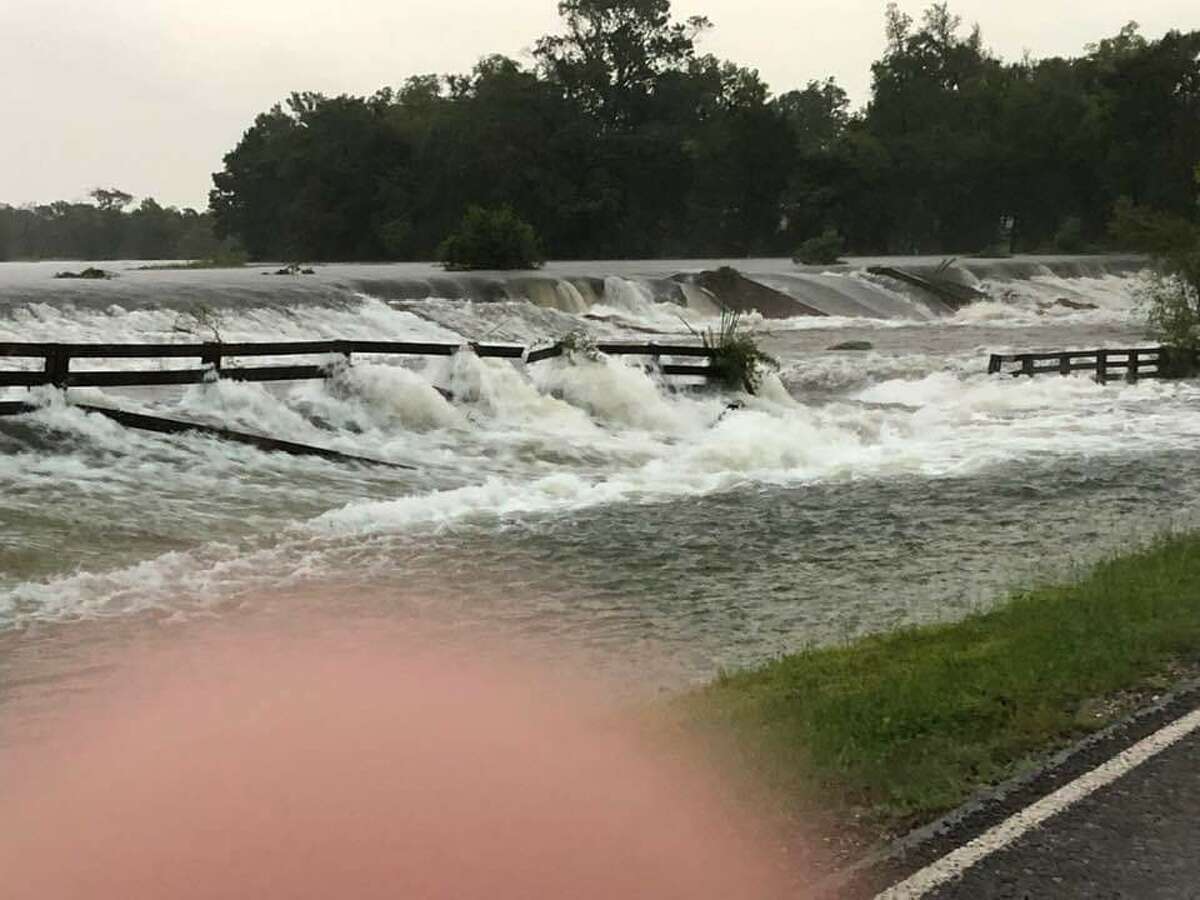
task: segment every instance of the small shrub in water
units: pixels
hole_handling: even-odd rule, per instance
[[[803,242],[798,248],[794,257],[794,262],[806,265],[829,265],[838,263],[841,255],[844,250],[844,241],[834,228],[827,228],[820,236],[811,238]]]
[[[218,245],[210,255],[191,259],[181,262],[151,263],[136,267],[138,271],[205,270],[210,269],[243,268],[249,261],[249,254],[234,240],[225,240]]]
[[[488,209],[475,206],[468,209],[458,229],[443,241],[439,249],[439,257],[448,270],[477,270],[482,269],[505,270],[529,269],[539,267],[542,261],[540,245],[533,227],[523,220],[510,208]]]
[[[204,340],[218,343],[222,342],[221,328],[224,323],[222,314],[217,310],[205,304],[199,304],[183,311],[177,315],[172,327],[173,332],[199,337]]]
[[[716,330],[710,328],[698,333],[688,325],[689,329],[700,337],[705,347],[713,351],[710,363],[717,381],[729,390],[742,390],[755,395],[767,370],[778,370],[779,362],[759,348],[753,334],[741,325],[741,312],[725,308],[722,312],[720,323]]]
[[[1139,298],[1151,332],[1174,352],[1169,363],[1173,375],[1193,374],[1197,354],[1200,350],[1200,227],[1181,217],[1136,206],[1124,198],[1117,206],[1110,228],[1115,238],[1123,245],[1149,253],[1158,265],[1159,272],[1149,277],[1142,287]],[[1200,167],[1196,179],[1200,184]]]
[[[1152,334],[1165,345],[1178,350],[1195,352],[1200,349],[1200,296],[1197,287],[1178,274],[1156,274],[1150,276],[1141,288],[1139,298]]]
[[[565,357],[572,361],[583,359],[590,361],[596,361],[600,359],[601,353],[594,338],[585,332],[577,330],[564,335],[559,342]]]

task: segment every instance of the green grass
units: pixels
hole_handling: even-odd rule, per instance
[[[779,812],[798,816],[820,811],[840,820],[858,820],[873,830],[894,831],[934,818],[983,786],[1012,774],[1035,757],[1106,723],[1094,713],[1095,701],[1125,691],[1163,684],[1180,663],[1193,664],[1200,658],[1200,534],[1164,538],[1147,549],[1105,562],[1073,584],[1041,588],[1014,596],[1001,607],[954,624],[916,628],[789,656],[753,671],[723,675],[709,686],[680,698],[676,707],[686,727],[707,736]]]

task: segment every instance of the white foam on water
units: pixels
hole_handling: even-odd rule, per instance
[[[695,422],[694,417],[689,417],[683,403],[671,401],[664,392],[661,382],[647,374],[636,362],[626,363],[608,356],[594,360],[583,358],[571,361],[560,358],[532,368],[533,383],[543,392],[557,396],[587,412],[594,419],[612,426],[623,426],[676,434],[686,432]]]
[[[886,382],[919,379],[935,371],[947,372],[961,378],[977,375],[986,364],[987,349],[979,348],[966,353],[944,354],[916,353],[885,353],[874,351],[829,352],[809,354],[801,360],[785,366],[778,375],[790,392],[797,397],[826,396],[832,394],[844,394]]]
[[[224,341],[351,339],[461,340],[459,334],[364,294],[355,300],[319,304],[305,303],[292,306],[231,306],[212,309]],[[66,302],[60,305],[30,303],[0,309],[0,340],[74,342],[166,342],[189,343],[212,338],[205,326],[185,313],[187,305],[128,309],[115,303],[103,309]]]
[[[595,307],[589,307],[589,318],[584,319],[575,314],[522,301],[480,302],[438,299],[414,301],[393,301],[390,306],[418,317],[463,339],[481,342],[510,342],[527,346],[542,342],[550,342],[579,329],[609,339],[624,336],[627,332],[619,323],[611,324],[604,319],[590,316]]]
[[[687,305],[656,301],[650,287],[638,281],[608,275],[604,281],[603,302],[595,304],[590,309],[591,316],[641,330],[670,334],[690,335],[688,326],[719,319],[721,309],[704,292],[692,285],[680,285],[682,295],[687,301]],[[693,288],[690,293],[684,288]]]
[[[468,423],[464,411],[449,402],[425,376],[402,366],[367,363],[335,368],[329,379],[303,383],[291,392],[291,400],[303,407],[307,415],[315,416],[337,428],[365,431],[382,427],[425,431],[449,428],[466,428]]]
[[[455,398],[509,424],[528,424],[537,426],[541,430],[563,432],[580,435],[591,435],[595,429],[594,424],[583,411],[557,398],[541,393],[531,381],[511,363],[501,360],[480,358],[470,353],[460,353],[452,357],[447,368],[446,381]]]
[[[227,424],[236,429],[255,431],[292,440],[311,440],[317,437],[317,430],[309,420],[280,402],[264,384],[223,380],[190,386],[186,388],[177,408],[191,414],[191,419]]]
[[[1048,272],[1023,280],[981,282],[982,287],[992,299],[965,306],[956,313],[951,322],[960,325],[985,324],[1016,328],[1049,323],[1084,326],[1127,325],[1140,321],[1134,297],[1142,276],[1107,275],[1098,277],[1062,278]],[[1096,308],[1078,308],[1082,305]]]

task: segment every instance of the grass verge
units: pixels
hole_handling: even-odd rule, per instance
[[[1200,659],[1200,533],[1165,537],[1144,550],[1106,561],[1073,584],[1045,587],[1016,595],[997,608],[950,625],[915,628],[788,656],[758,669],[721,676],[716,682],[676,701],[685,728],[700,730],[780,814],[805,815],[817,811],[842,821],[857,821],[873,833],[896,833],[952,808],[982,787],[1013,774],[1037,756],[1107,724],[1109,716],[1096,712],[1098,701],[1123,691],[1162,688],[1181,663],[1191,665]]]

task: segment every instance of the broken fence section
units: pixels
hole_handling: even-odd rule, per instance
[[[1093,372],[1097,381],[1104,383],[1115,378],[1134,381],[1146,378],[1174,378],[1187,377],[1196,373],[1200,357],[1196,353],[1167,347],[1149,348],[1107,349],[1002,355],[997,353],[990,356],[988,374],[1007,374],[1015,377],[1048,374],[1067,375],[1078,372]]]
[[[357,455],[322,447],[243,432],[227,428],[88,404],[75,404],[76,408],[88,413],[100,415],[129,428],[163,434],[199,433],[225,441],[251,446],[263,452],[279,452],[294,456],[316,457],[336,462],[353,463],[404,470],[416,470],[411,465]],[[14,416],[37,412],[42,407],[19,401],[2,401],[0,405],[0,416]]]

